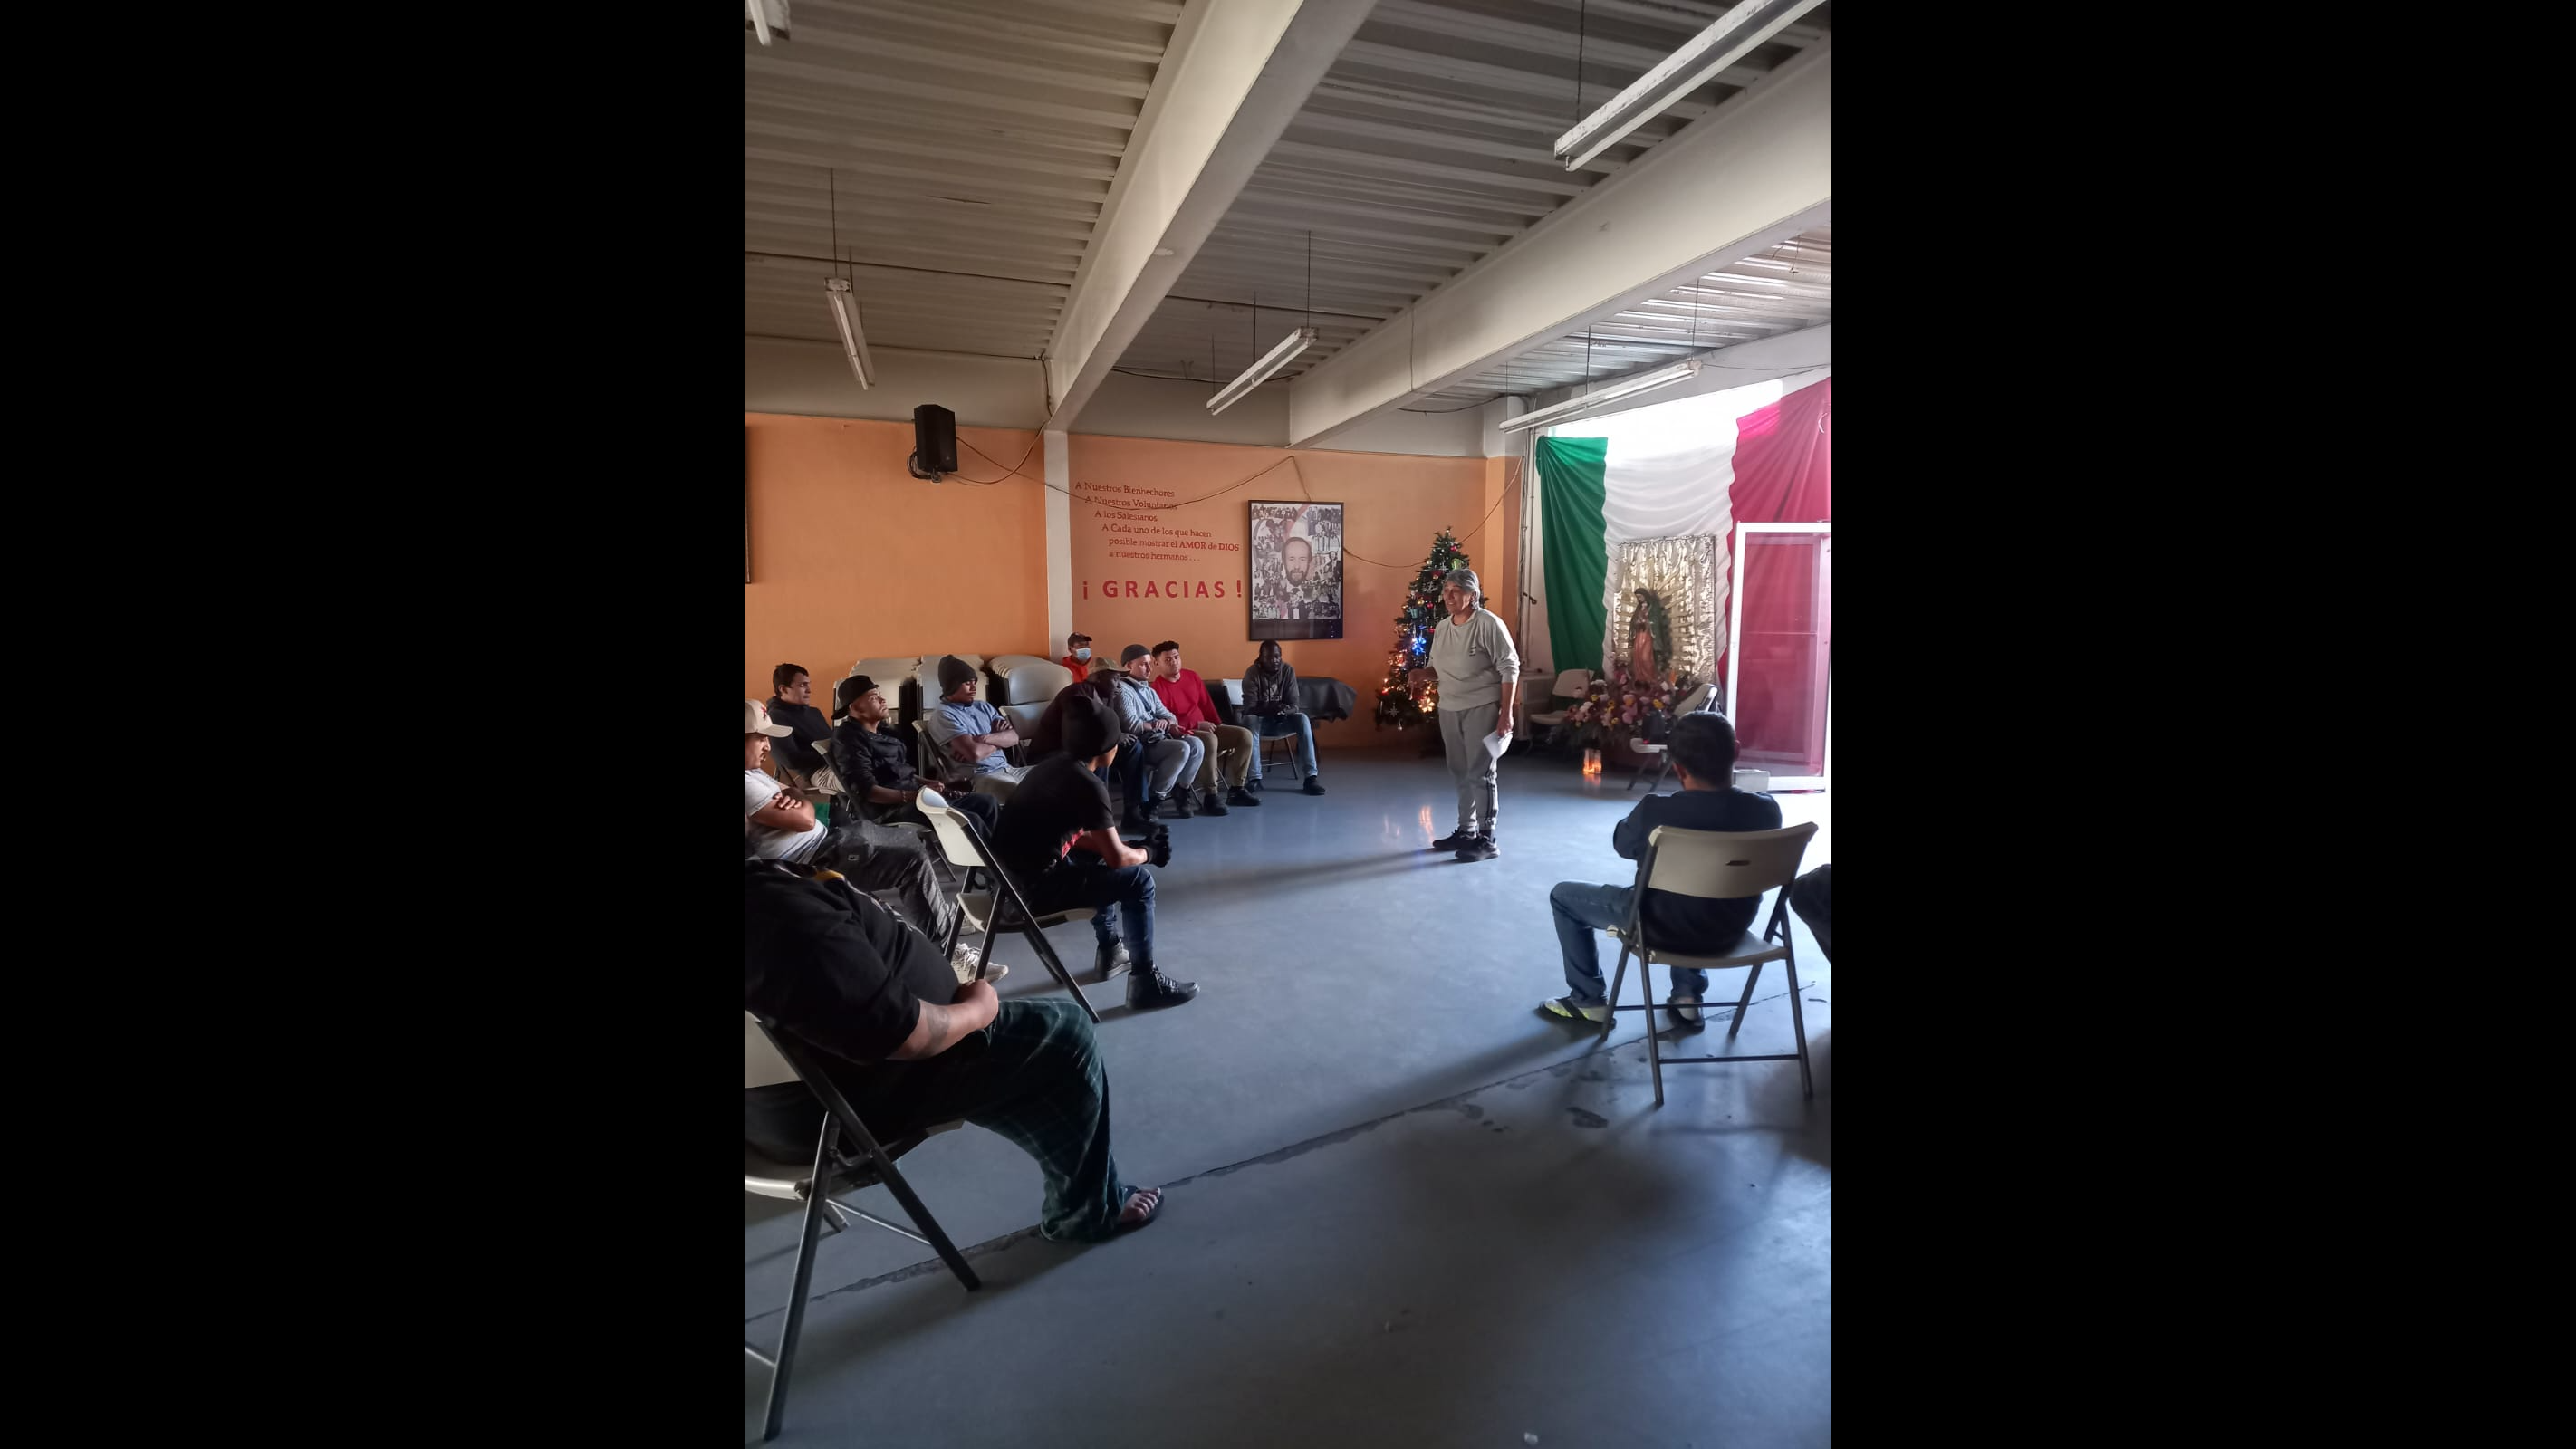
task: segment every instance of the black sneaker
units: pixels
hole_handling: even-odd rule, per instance
[[[1477,838],[1475,832],[1462,829],[1432,842],[1428,849],[1435,851],[1453,851],[1463,848]]]
[[[1186,790],[1177,789],[1164,798],[1161,803],[1164,819],[1191,819],[1192,811]]]
[[[1098,981],[1105,982],[1111,980],[1114,976],[1130,969],[1132,963],[1126,947],[1122,941],[1111,945],[1095,947],[1095,970]]]
[[[1195,982],[1175,982],[1156,968],[1148,966],[1130,973],[1127,1000],[1130,1009],[1142,1011],[1180,1005],[1193,999],[1200,989]]]
[[[1493,838],[1490,834],[1479,834],[1459,847],[1455,853],[1457,860],[1468,862],[1495,859],[1499,854]]]
[[[1325,788],[1320,785],[1318,777],[1310,774],[1305,780],[1303,788],[1303,793],[1310,796],[1319,796],[1326,793]]]
[[[1226,798],[1229,806],[1250,806],[1257,807],[1265,803],[1244,788],[1239,786],[1230,789]]]
[[[1211,788],[1205,792],[1198,808],[1201,813],[1212,816],[1222,816],[1230,813],[1228,807],[1220,798],[1215,790]]]

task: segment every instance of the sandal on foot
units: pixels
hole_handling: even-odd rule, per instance
[[[1150,1224],[1159,1214],[1164,1198],[1159,1189],[1134,1189],[1122,1203],[1116,1231],[1120,1233],[1130,1232]],[[1125,1219],[1126,1208],[1139,1196],[1147,1192],[1155,1193],[1153,1204],[1141,1218],[1131,1221]]]

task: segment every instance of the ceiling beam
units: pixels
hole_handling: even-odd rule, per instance
[[[1291,384],[1291,445],[1312,447],[1338,430],[1487,370],[1542,340],[1560,337],[1830,220],[1832,193],[1832,45],[1812,47],[1562,208]]]
[[[1230,0],[1222,5],[1190,5],[1177,25],[1046,354],[1051,428],[1068,428],[1171,288],[1372,7],[1373,0]]]

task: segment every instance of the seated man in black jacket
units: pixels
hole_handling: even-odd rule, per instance
[[[1677,720],[1667,746],[1681,793],[1646,797],[1614,830],[1613,845],[1619,857],[1634,860],[1643,856],[1648,834],[1658,826],[1729,833],[1780,829],[1783,819],[1775,799],[1731,788],[1737,745],[1731,722],[1713,711],[1698,711]],[[1569,994],[1543,1002],[1538,1011],[1555,1019],[1599,1023],[1610,1017],[1594,932],[1628,920],[1633,887],[1562,882],[1550,896]],[[1719,950],[1751,927],[1759,897],[1715,900],[1650,890],[1640,913],[1649,943],[1689,954]],[[1683,1026],[1699,1023],[1707,976],[1704,971],[1675,969],[1672,1017]]]
[[[1020,885],[1032,910],[1042,915],[1078,906],[1093,908],[1097,978],[1106,981],[1121,969],[1129,969],[1128,1004],[1137,1011],[1178,1005],[1195,997],[1197,984],[1173,981],[1156,968],[1154,941],[1154,882],[1146,854],[1118,837],[1107,790],[1098,777],[1124,736],[1116,711],[1093,695],[1075,694],[1066,701],[1061,727],[1061,753],[1028,768],[993,834],[994,855]]]
[[[1001,1135],[1039,1162],[1046,1185],[1040,1228],[1048,1239],[1097,1240],[1146,1224],[1157,1214],[1160,1192],[1123,1185],[1112,1160],[1105,1071],[1090,1024],[1079,1007],[1062,997],[1002,1003],[986,980],[959,985],[931,943],[845,882],[802,879],[776,863],[747,857],[744,863],[745,1008],[812,1049],[860,1119],[881,1142],[960,1118]],[[825,1111],[804,1083],[790,1082],[745,1091],[745,1141],[782,1162],[811,1162]]]
[[[891,721],[892,709],[883,690],[867,675],[852,675],[836,686],[836,713],[842,717],[830,740],[831,766],[865,818],[880,824],[927,821],[915,803],[925,783],[918,775],[912,753]],[[974,790],[941,794],[954,807],[973,818],[988,836],[998,823],[1001,801]]]
[[[802,792],[812,792],[814,776],[824,762],[823,750],[830,735],[830,724],[820,709],[811,704],[811,676],[802,666],[788,662],[773,668],[773,695],[764,703],[772,723],[790,728],[791,735],[779,738],[773,749],[774,763],[781,767],[783,780]]]
[[[1097,772],[1104,783],[1115,781],[1121,793],[1122,815],[1120,829],[1142,833],[1151,830],[1154,823],[1148,811],[1146,762],[1142,742],[1123,735],[1107,769]],[[1068,700],[1085,694],[1113,705],[1117,675],[1110,671],[1066,686],[1050,703],[1031,733],[1028,757],[1032,765],[1063,751],[1062,734]]]

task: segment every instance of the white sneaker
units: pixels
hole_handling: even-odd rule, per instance
[[[962,941],[953,949],[951,958],[952,968],[960,984],[973,980],[976,966],[976,949],[973,944]],[[984,979],[988,982],[999,982],[1010,972],[1008,966],[998,961],[987,963]]]
[[[1696,1025],[1702,1021],[1701,998],[1676,994],[1669,1003],[1671,1015],[1684,1025]]]
[[[1572,1001],[1570,997],[1558,997],[1543,1001],[1537,1009],[1542,1014],[1561,1020],[1581,1020],[1598,1023],[1608,1020],[1611,1014],[1608,1004],[1584,1005]]]

